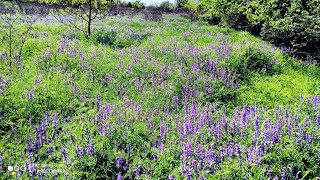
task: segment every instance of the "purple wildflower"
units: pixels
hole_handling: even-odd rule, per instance
[[[183,131],[185,136],[186,136],[192,133],[192,123],[190,119],[186,117],[184,121],[184,127]]]
[[[79,146],[77,146],[76,151],[77,155],[80,157],[82,157],[84,154],[85,153],[84,148],[83,148]]]
[[[56,113],[52,118],[53,128],[55,129],[57,125],[58,121],[58,116]]]
[[[104,111],[103,116],[104,120],[108,119],[111,109],[111,106],[107,104],[104,106]]]
[[[184,157],[191,157],[192,155],[192,150],[193,152],[192,147],[192,143],[191,142],[187,142],[186,144],[185,142],[184,149]]]
[[[168,126],[164,123],[161,123],[160,128],[160,133],[161,139],[163,139],[164,140],[168,130]]]
[[[141,107],[139,103],[136,108],[136,109],[138,116],[139,121],[141,117]]]
[[[174,109],[176,109],[177,111],[178,101],[179,101],[178,96],[174,96],[173,99],[173,105]]]
[[[119,168],[123,165],[124,161],[125,160],[121,157],[117,157],[116,160],[116,167]]]
[[[2,152],[0,150],[0,172],[4,170],[4,166],[2,160],[3,162],[2,156]]]
[[[52,156],[52,147],[48,147],[48,152],[50,159]]]
[[[135,176],[136,178],[139,177],[140,173],[139,175],[139,168],[136,168],[135,172]]]
[[[64,161],[65,163],[66,161],[66,157],[67,159],[66,154],[66,149],[65,148],[61,148],[60,151],[63,157]]]
[[[43,178],[43,176],[41,170],[38,171],[38,176],[39,180],[42,180]]]
[[[20,166],[18,166],[18,171],[16,175],[16,178],[20,178],[22,176],[22,172]],[[38,179],[40,180],[40,178]],[[0,168],[0,170],[1,170],[1,169]]]
[[[256,129],[255,134],[255,140],[257,140],[260,134],[259,127],[259,119],[257,115],[255,118],[255,125]]]
[[[305,135],[306,147],[309,148],[310,148],[310,144],[312,140],[311,139],[311,138],[306,131]]]
[[[29,165],[25,160],[24,164],[24,168],[26,172],[29,172]]]
[[[77,85],[74,85],[73,90],[73,94],[74,98],[76,98],[78,93],[78,89]]]
[[[97,109],[99,112],[101,105],[101,95],[97,95]]]
[[[285,166],[282,170],[281,175],[281,180],[286,180],[286,170]]]
[[[123,180],[123,178],[120,172],[117,174],[117,180]]]
[[[94,145],[91,143],[90,143],[87,148],[87,153],[88,155],[93,156],[95,154],[94,151]]]

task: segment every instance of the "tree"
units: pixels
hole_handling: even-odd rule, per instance
[[[176,0],[176,4],[178,8],[182,8],[185,7],[185,6],[188,2],[188,0]]]
[[[8,55],[7,59],[9,64],[8,65],[10,69],[10,74],[13,68],[13,64],[17,66],[21,63],[22,59],[22,51],[26,42],[28,36],[37,18],[37,17],[33,16],[29,16],[23,12],[21,6],[18,1],[12,1],[10,6],[6,7],[1,11],[0,16],[0,34],[3,36],[2,41],[7,44],[7,51]]]
[[[61,21],[65,23],[66,22],[70,25],[74,27],[75,29],[80,30],[86,33],[87,37],[90,37],[92,30],[92,25],[93,21],[104,18],[107,14],[107,6],[113,3],[117,0],[42,0],[42,2],[49,3],[54,3],[61,4],[66,8],[62,9],[60,8],[62,7],[57,8],[57,12],[60,14],[59,19]],[[86,28],[82,28],[77,24],[75,22],[73,18],[79,18],[86,23]]]

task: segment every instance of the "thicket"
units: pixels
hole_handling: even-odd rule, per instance
[[[212,24],[218,24],[223,25],[237,29],[248,31],[256,35],[258,35],[278,46],[289,48],[292,54],[307,61],[319,61],[320,57],[320,51],[318,47],[320,46],[320,18],[319,14],[320,10],[320,5],[318,0],[297,0],[293,1],[287,0],[270,0],[266,1],[260,0],[247,1],[239,0],[200,0],[196,6],[196,10],[199,16]]]

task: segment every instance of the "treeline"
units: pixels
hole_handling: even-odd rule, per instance
[[[191,0],[182,2],[184,2],[183,6],[190,8],[196,13],[198,17],[203,19],[212,24],[226,26],[241,30],[245,30],[262,37],[264,39],[280,47],[285,47],[293,55],[306,61],[315,61],[319,63],[320,59],[320,1],[316,0],[253,0],[249,1],[245,0],[200,0],[197,2]]]

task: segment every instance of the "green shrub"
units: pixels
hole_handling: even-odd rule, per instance
[[[188,0],[177,0],[176,3],[176,4],[178,8],[182,8],[185,7],[185,6],[188,2]]]
[[[108,45],[113,46],[116,40],[116,36],[118,34],[114,31],[110,31],[98,30],[100,31],[96,31],[92,36],[92,38],[93,38],[95,42],[102,44]]]
[[[170,11],[174,9],[175,8],[173,4],[168,1],[165,1],[161,3],[160,6],[160,7],[164,9],[164,11]]]
[[[138,0],[134,2],[128,2],[127,5],[129,8],[142,9],[146,8],[145,7],[145,5],[141,2]]]
[[[235,60],[231,63],[231,67],[234,68],[235,72],[238,74],[238,78],[243,81],[247,81],[251,79],[254,73],[258,73],[261,75],[273,75],[279,71],[279,70],[273,61],[273,60],[272,56],[261,51],[259,49],[249,48],[244,55],[240,56],[239,60]]]

